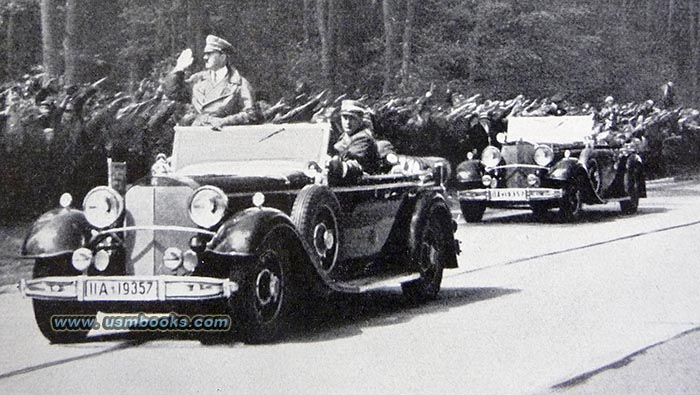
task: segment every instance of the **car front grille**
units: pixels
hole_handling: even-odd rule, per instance
[[[196,227],[189,217],[188,210],[188,203],[193,191],[190,187],[178,186],[157,187],[145,186],[135,186],[128,190],[125,199],[126,211],[125,226],[150,226],[155,225],[165,226]],[[180,269],[173,271],[163,265],[163,254],[167,248],[174,247],[185,252],[189,247],[189,241],[196,233],[169,230],[165,229],[139,229],[128,231],[125,237],[126,255],[127,259],[126,270],[128,274],[144,275],[163,274],[176,274]]]
[[[533,169],[515,168],[509,168],[505,170],[505,174],[503,178],[504,182],[502,184],[503,187],[510,188],[523,188],[528,187],[527,178],[528,174],[534,173]]]

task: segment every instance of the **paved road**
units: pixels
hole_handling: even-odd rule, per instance
[[[461,223],[457,235],[463,242],[459,269],[446,272],[439,300],[419,308],[405,305],[398,289],[388,289],[348,299],[341,299],[306,324],[306,331],[278,344],[252,347],[238,343],[205,347],[192,340],[151,339],[118,335],[99,341],[67,346],[49,345],[34,326],[30,302],[13,293],[0,295],[0,343],[4,352],[0,362],[0,393],[139,392],[230,393],[453,393],[492,394],[573,393],[626,393],[625,383],[640,383],[647,369],[663,362],[669,371],[696,371],[697,352],[688,350],[700,325],[699,244],[700,220],[700,183],[693,181],[677,183],[663,181],[654,185],[636,216],[622,217],[616,204],[588,208],[584,222],[572,227],[554,220],[535,224],[527,211],[487,211],[484,223],[468,226]],[[685,380],[679,388],[697,388],[698,374],[666,376],[670,384]],[[683,349],[688,358],[669,358]],[[648,356],[658,353],[668,357],[650,360]],[[621,377],[634,366],[638,373]]]

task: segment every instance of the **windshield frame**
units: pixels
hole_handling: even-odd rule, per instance
[[[218,162],[227,162],[234,163],[259,161],[280,162],[280,161],[306,163],[312,160],[321,164],[328,151],[330,135],[330,123],[297,123],[293,124],[267,124],[224,127],[218,132],[209,127],[176,127],[170,164],[172,171],[176,172],[190,166]]]
[[[535,116],[527,117],[508,117],[508,127],[504,144],[513,144],[520,141],[528,142],[534,144],[546,144],[569,145],[586,142],[594,133],[594,124],[592,116],[588,115],[584,116],[549,116],[539,117]]]

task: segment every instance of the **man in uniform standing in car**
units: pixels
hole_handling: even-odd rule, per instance
[[[166,91],[177,91],[186,83],[192,84],[191,102],[196,112],[192,126],[211,126],[215,131],[224,126],[231,125],[249,124],[258,120],[254,110],[254,99],[252,87],[248,81],[240,75],[237,69],[232,66],[233,48],[228,41],[210,34],[206,39],[203,58],[205,62],[205,70],[194,74],[185,80],[184,71],[193,63],[192,52],[189,48],[182,52],[172,73],[165,80]]]

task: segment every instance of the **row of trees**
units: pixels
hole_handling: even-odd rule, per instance
[[[358,1],[322,0],[110,0],[0,0],[1,23],[0,39],[5,41],[3,80],[11,80],[40,62],[49,76],[63,75],[68,84],[109,76],[114,87],[133,89],[138,81],[156,70],[162,70],[183,48],[192,47],[199,56],[206,34],[214,33],[231,41],[237,49],[236,64],[262,95],[274,98],[284,95],[299,81],[338,92],[355,90],[374,95],[390,93],[412,94],[426,90],[431,84],[500,97],[511,97],[522,92],[534,96],[563,92],[580,101],[596,101],[611,93],[626,101],[658,96],[658,86],[667,79],[688,87],[679,92],[686,105],[698,102],[700,63],[699,5],[696,0],[575,0],[564,2],[553,0],[364,0]]]

